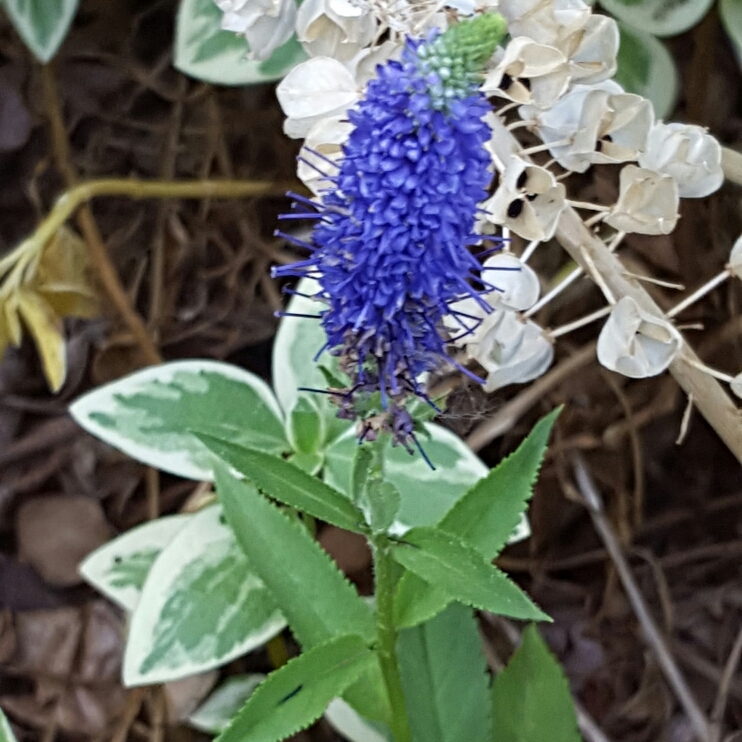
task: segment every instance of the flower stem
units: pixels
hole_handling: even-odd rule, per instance
[[[384,535],[375,538],[373,544],[375,579],[376,611],[376,625],[379,660],[390,703],[392,716],[392,731],[396,742],[411,742],[411,734],[405,706],[404,697],[396,651],[397,631],[394,625],[393,610],[395,583],[395,563],[391,555],[388,540]]]

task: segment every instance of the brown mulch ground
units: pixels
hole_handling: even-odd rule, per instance
[[[481,455],[491,465],[516,446],[540,414],[566,403],[531,509],[534,538],[507,551],[500,561],[556,620],[545,633],[565,666],[577,698],[612,740],[686,742],[693,734],[642,635],[611,560],[584,507],[571,499],[572,453],[581,451],[605,498],[608,516],[626,551],[639,586],[691,691],[709,715],[717,700],[726,661],[742,627],[742,469],[703,420],[694,414],[682,445],[676,445],[686,401],[670,376],[633,383],[607,373],[592,360],[553,389]],[[83,391],[137,368],[143,360],[119,319],[111,313],[96,321],[68,321],[69,374],[60,395],[49,395],[32,343],[7,352],[0,367],[0,700],[22,741],[87,740],[106,742],[179,740],[199,736],[172,720],[199,696],[199,688],[182,684],[161,690],[125,692],[119,681],[124,622],[121,614],[80,582],[75,569],[81,557],[113,535],[159,513],[178,512],[194,486],[164,475],[155,482],[144,468],[83,434],[66,415],[66,404]],[[222,90],[183,77],[170,66],[175,2],[135,0],[88,1],[55,66],[75,163],[83,178],[113,175],[153,178],[236,177],[276,181],[292,180],[297,145],[281,135],[282,116],[270,86]],[[267,275],[270,264],[289,255],[270,235],[284,201],[136,203],[121,199],[100,199],[93,212],[127,290],[166,358],[202,357],[226,359],[267,377],[281,289]],[[49,140],[39,70],[5,21],[1,21],[0,38],[0,251],[11,247],[32,230],[63,187]],[[695,286],[720,270],[742,225],[742,188],[727,185],[711,198],[684,204],[681,226],[671,238],[632,238],[624,254],[632,270]],[[674,118],[705,124],[726,144],[742,149],[740,70],[713,14],[695,30],[670,42],[683,76],[683,94]],[[705,361],[733,373],[742,368],[741,286],[732,280],[688,313],[687,322],[702,322],[705,330],[691,334]],[[521,392],[516,386],[490,396],[465,385],[455,392],[443,422],[464,436]],[[359,584],[368,584],[366,554],[349,538],[327,531],[322,540]],[[540,318],[545,325],[559,325],[595,307],[598,295],[587,286]],[[742,729],[742,673],[738,670],[721,690],[729,696],[722,712],[726,731]],[[610,197],[614,173],[582,181],[579,198]],[[590,326],[558,346],[557,362],[596,339]],[[539,252],[538,267],[553,276],[565,258],[556,246]],[[507,627],[486,627],[491,648],[502,651]],[[322,724],[303,739],[332,739]],[[651,287],[659,303],[670,304],[671,291]]]

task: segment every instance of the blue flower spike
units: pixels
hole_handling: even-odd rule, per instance
[[[317,298],[325,304],[319,315],[328,338],[326,349],[339,358],[340,368],[351,379],[347,388],[327,390],[338,405],[340,417],[359,421],[359,440],[373,440],[384,431],[411,453],[417,445],[414,421],[406,407],[407,400],[417,396],[431,403],[420,379],[427,372],[436,371],[452,362],[446,350],[452,338],[443,328],[443,317],[453,317],[464,335],[474,330],[479,320],[451,309],[456,302],[470,295],[489,310],[480,294],[494,289],[480,275],[480,264],[468,249],[485,238],[474,233],[478,204],[485,199],[492,177],[489,155],[483,147],[492,134],[483,118],[491,106],[478,90],[483,67],[506,32],[505,21],[494,13],[458,23],[443,33],[435,31],[423,40],[407,40],[401,59],[378,66],[376,78],[369,82],[364,98],[347,115],[354,128],[343,150],[343,159],[327,177],[333,187],[323,192],[319,202],[298,197],[293,207],[315,221],[310,242],[305,242],[283,235],[311,253],[307,260],[273,269],[274,276],[314,277],[320,284]]]

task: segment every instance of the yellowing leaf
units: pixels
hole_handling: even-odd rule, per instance
[[[44,248],[33,283],[35,288],[46,300],[59,317],[71,316],[89,318],[99,315],[99,308],[96,295],[88,280],[88,270],[87,247],[83,240],[71,230],[63,226]]]
[[[87,285],[86,275],[88,268],[86,243],[74,232],[65,226],[62,226],[44,248],[38,267],[37,276],[40,284],[55,283],[70,283]]]
[[[99,305],[96,297],[89,287],[79,284],[71,284],[56,283],[40,285],[39,293],[45,298],[56,314],[62,317],[75,317],[90,318],[98,316],[100,312]]]
[[[9,340],[14,346],[20,346],[22,339],[22,333],[20,319],[18,313],[18,297],[16,293],[13,293],[7,297],[2,306],[3,318],[7,328],[7,332]]]
[[[66,359],[65,344],[61,329],[61,322],[48,302],[40,295],[29,289],[23,288],[18,291],[17,298],[20,314],[29,331],[33,337],[41,358],[46,378],[52,391],[56,392],[62,387],[66,374]]]

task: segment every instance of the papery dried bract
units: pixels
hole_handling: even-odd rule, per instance
[[[570,60],[570,72],[572,80],[585,84],[592,84],[611,78],[617,70],[617,59],[620,37],[616,21],[604,15],[593,14],[587,21],[584,27],[567,39],[562,49]]]
[[[562,184],[557,182],[553,174],[544,168],[530,164],[521,158],[512,155],[502,176],[500,185],[493,196],[481,205],[487,220],[493,223],[510,229],[525,239],[544,241],[552,238],[555,232],[559,216],[565,207],[566,189]]]
[[[539,43],[558,47],[574,34],[584,27],[591,15],[591,8],[580,0],[500,0],[498,10],[506,19],[511,36],[526,36]]]
[[[646,151],[639,156],[639,164],[643,167],[671,176],[677,181],[680,198],[698,198],[707,196],[717,190],[723,182],[724,176],[721,164],[721,147],[718,141],[700,126],[677,123],[667,124],[660,122],[653,126],[648,135]]]
[[[553,361],[554,352],[552,343],[544,336],[542,328],[530,320],[524,321],[512,312],[500,310],[501,321],[480,341],[476,359],[488,373],[484,387],[485,391],[491,392],[513,383],[525,383],[543,375]]]
[[[599,335],[597,350],[598,361],[605,367],[630,378],[643,378],[655,376],[666,370],[682,346],[682,336],[672,324],[641,309],[632,297],[624,297],[615,306]]]
[[[516,256],[510,253],[501,252],[493,255],[486,259],[482,267],[482,278],[497,288],[484,296],[490,306],[517,311],[525,311],[535,304],[540,294],[540,283],[537,275],[534,270],[524,263]]]
[[[486,150],[489,152],[495,169],[501,172],[504,171],[511,158],[518,155],[520,147],[517,141],[510,133],[500,117],[489,111],[484,118],[491,133],[489,141],[484,145]]]
[[[268,59],[274,51],[288,41],[294,33],[297,15],[297,6],[295,0],[214,0],[223,12],[222,26],[224,30],[233,31],[245,37],[249,46],[249,54],[252,58],[260,60]]]
[[[300,152],[297,170],[297,175],[313,193],[318,194],[323,190],[332,186],[332,182],[327,178],[335,174],[336,170],[332,163],[340,160],[342,156],[342,147],[354,127],[342,116],[334,116],[319,121],[314,125],[307,135]]]
[[[392,40],[387,40],[377,46],[365,48],[360,51],[350,60],[345,64],[353,75],[359,88],[364,86],[376,76],[377,66],[385,63],[392,59],[398,59],[404,46]]]
[[[640,96],[625,93],[617,83],[607,80],[595,85],[576,85],[549,110],[542,112],[532,106],[520,107],[521,118],[533,120],[540,136],[545,143],[556,143],[549,150],[553,157],[566,169],[583,173],[593,164],[603,164],[624,162],[636,159],[646,146],[647,135],[653,123],[653,111],[651,103]]]
[[[652,235],[669,234],[675,229],[679,215],[679,199],[677,182],[672,177],[632,165],[626,165],[620,172],[619,198],[614,208],[605,220],[606,224],[624,232]]]
[[[566,90],[570,81],[570,73],[567,58],[556,48],[540,44],[526,37],[516,37],[507,45],[502,59],[487,75],[481,89],[486,95],[498,95],[522,104],[531,104],[541,109],[549,108]]]
[[[359,100],[360,93],[352,73],[340,62],[329,57],[315,57],[296,66],[277,86],[276,93],[280,104],[287,117],[284,126],[285,133],[292,138],[301,138],[306,137],[313,125],[318,121],[344,112]]]
[[[312,56],[328,56],[343,62],[348,61],[373,40],[377,29],[377,23],[369,8],[347,0],[304,0],[298,11],[296,22],[297,37],[308,54]]]

